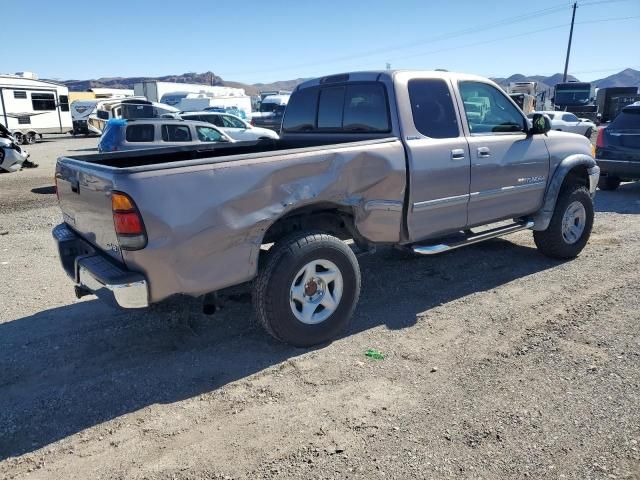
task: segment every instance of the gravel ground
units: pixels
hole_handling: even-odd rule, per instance
[[[540,479],[640,479],[640,295],[636,260],[640,254],[640,184],[625,184],[617,192],[598,192],[592,239],[579,259],[568,262],[551,261],[535,251],[530,231],[431,258],[413,258],[390,249],[362,258],[363,294],[351,328],[343,337],[323,349],[303,350],[280,345],[255,326],[246,287],[228,291],[225,308],[213,317],[203,316],[195,300],[177,299],[142,313],[117,313],[91,297],[76,301],[70,283],[59,266],[49,230],[61,220],[51,187],[55,157],[65,152],[85,152],[97,143],[96,138],[49,138],[29,149],[40,168],[0,176],[0,478],[111,479],[407,478]],[[363,353],[372,347],[386,354],[383,360],[368,359]]]

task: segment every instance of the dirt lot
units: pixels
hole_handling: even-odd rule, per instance
[[[50,230],[60,219],[51,185],[55,157],[66,151],[77,152],[94,147],[97,139],[52,139],[29,148],[41,168],[0,176],[0,478],[111,479],[204,479],[309,478],[640,479],[640,296],[638,262],[640,251],[640,184],[625,184],[617,192],[599,192],[596,201],[597,216],[591,241],[579,259],[567,263],[549,260],[536,252],[529,231],[433,258],[413,258],[389,249],[361,259],[364,292],[351,329],[331,345],[314,350],[295,349],[277,343],[252,324],[253,316],[246,287],[229,292],[225,310],[212,317],[201,315],[197,301],[177,300],[145,313],[117,313],[92,298],[75,300],[70,283],[58,265]],[[385,352],[385,360],[372,360],[363,355],[369,347]]]

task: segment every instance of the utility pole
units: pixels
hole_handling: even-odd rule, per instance
[[[575,16],[577,6],[577,2],[573,2],[573,8],[571,24],[567,50],[566,58],[563,77],[563,83],[567,81],[567,76],[569,60],[572,40],[573,30],[574,26]]]

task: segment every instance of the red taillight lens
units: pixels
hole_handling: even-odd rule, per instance
[[[144,234],[144,229],[142,225],[141,220],[137,212],[124,213],[114,212],[113,216],[116,233],[126,235],[139,235]]]
[[[147,237],[145,228],[140,214],[133,200],[126,194],[119,192],[112,192],[112,208],[114,225],[120,247],[125,250],[138,250],[144,248],[147,243]]]
[[[597,147],[601,148],[605,147],[604,132],[605,129],[604,128],[600,128],[598,132],[596,144]]]

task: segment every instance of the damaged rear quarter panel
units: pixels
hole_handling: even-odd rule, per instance
[[[304,149],[284,151],[222,162],[118,175],[114,187],[131,195],[141,211],[149,239],[147,247],[142,250],[122,252],[129,268],[145,273],[150,282],[152,302],[176,293],[199,295],[250,280],[256,274],[258,253],[265,232],[274,222],[294,209],[315,204],[352,207],[356,227],[362,236],[374,243],[394,243],[400,241],[406,174],[404,147],[397,138],[329,146],[323,149]]]

